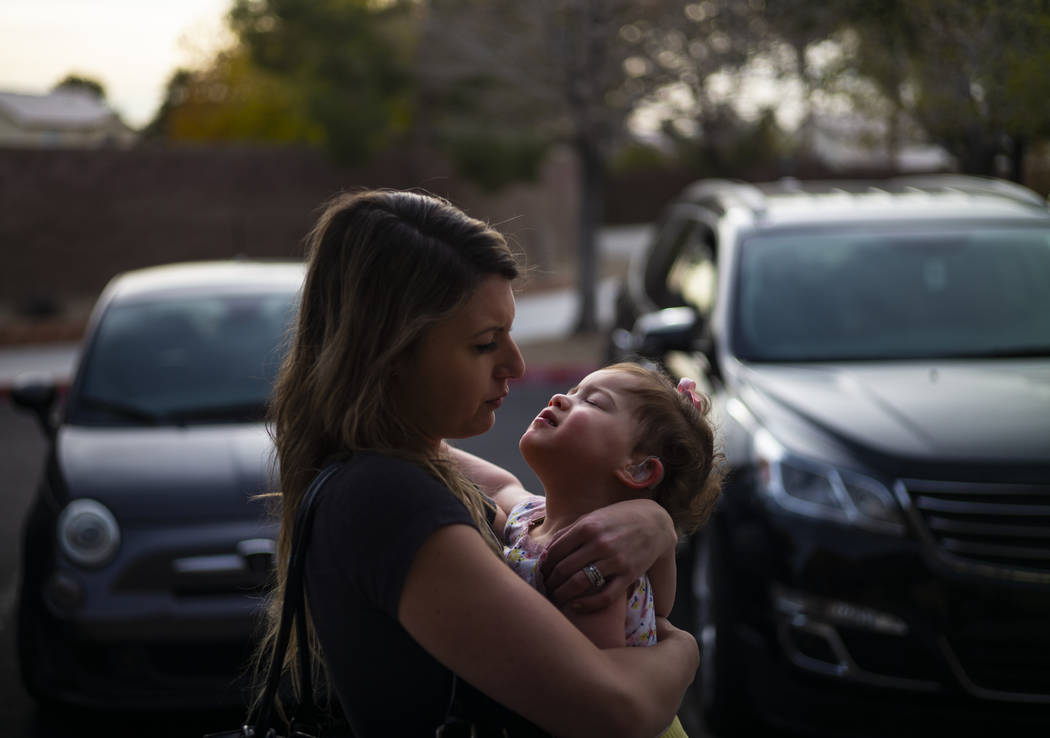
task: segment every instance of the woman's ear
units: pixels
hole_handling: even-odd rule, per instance
[[[625,484],[634,489],[650,489],[656,486],[662,479],[664,471],[661,460],[655,456],[649,456],[637,463],[629,463],[616,471],[616,476]]]

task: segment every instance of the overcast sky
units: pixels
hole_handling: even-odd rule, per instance
[[[104,85],[110,103],[130,126],[139,127],[148,122],[159,104],[168,78],[177,66],[199,66],[226,38],[224,16],[233,0],[0,0],[0,91],[44,93],[69,73],[95,78]]]

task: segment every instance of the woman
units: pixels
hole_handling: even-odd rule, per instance
[[[453,704],[471,718],[526,735],[531,728],[519,715],[546,731],[562,735],[654,735],[670,722],[699,662],[693,637],[661,622],[661,642],[653,648],[599,650],[545,599],[514,574],[500,559],[501,545],[489,526],[495,509],[479,490],[455,470],[444,441],[488,431],[512,380],[522,375],[525,364],[510,334],[514,313],[512,283],[519,271],[501,235],[439,199],[407,192],[368,192],[336,198],[322,215],[309,238],[309,262],[296,336],[278,378],[272,412],[280,471],[282,514],[278,561],[285,562],[297,506],[314,475],[332,459],[344,462],[320,494],[306,565],[307,596],[317,644],[333,688],[356,735],[432,735]],[[605,605],[614,594],[586,590],[582,566],[594,562],[611,582],[636,578],[653,564],[674,534],[669,518],[654,502],[636,501],[579,525],[551,549],[550,583],[559,598],[588,593],[581,606]],[[283,595],[283,567],[275,595]]]

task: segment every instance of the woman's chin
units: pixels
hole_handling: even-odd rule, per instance
[[[491,430],[495,423],[495,411],[490,411],[477,419],[477,422],[472,425],[471,430],[465,437],[471,437],[481,435]]]
[[[487,432],[493,427],[495,420],[494,414],[489,413],[487,417],[476,417],[473,422],[461,426],[455,429],[447,429],[441,437],[449,440],[464,439],[478,436]]]

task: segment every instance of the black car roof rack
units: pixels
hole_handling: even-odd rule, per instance
[[[697,182],[690,186],[684,194],[684,199],[691,202],[700,203],[706,200],[715,199],[723,201],[732,201],[753,211],[759,217],[766,209],[766,196],[758,186],[743,181],[724,179],[706,179]]]
[[[767,211],[767,197],[779,194],[803,194],[816,195],[837,193],[852,194],[881,192],[890,195],[908,192],[954,192],[963,194],[992,196],[1005,198],[1024,205],[1050,210],[1050,202],[1034,191],[1017,183],[971,175],[949,174],[932,174],[928,175],[905,175],[882,180],[802,180],[792,177],[786,177],[776,181],[755,184],[731,179],[707,179],[696,182],[687,189],[681,199],[693,203],[710,205],[714,202],[723,207],[735,204],[750,210],[757,219],[761,219]]]
[[[1034,191],[1017,183],[996,179],[967,175],[943,174],[945,175],[916,175],[895,177],[890,181],[906,187],[924,190],[953,190],[967,194],[993,195],[1007,198],[1023,204],[1032,205],[1046,209],[1049,202]]]

